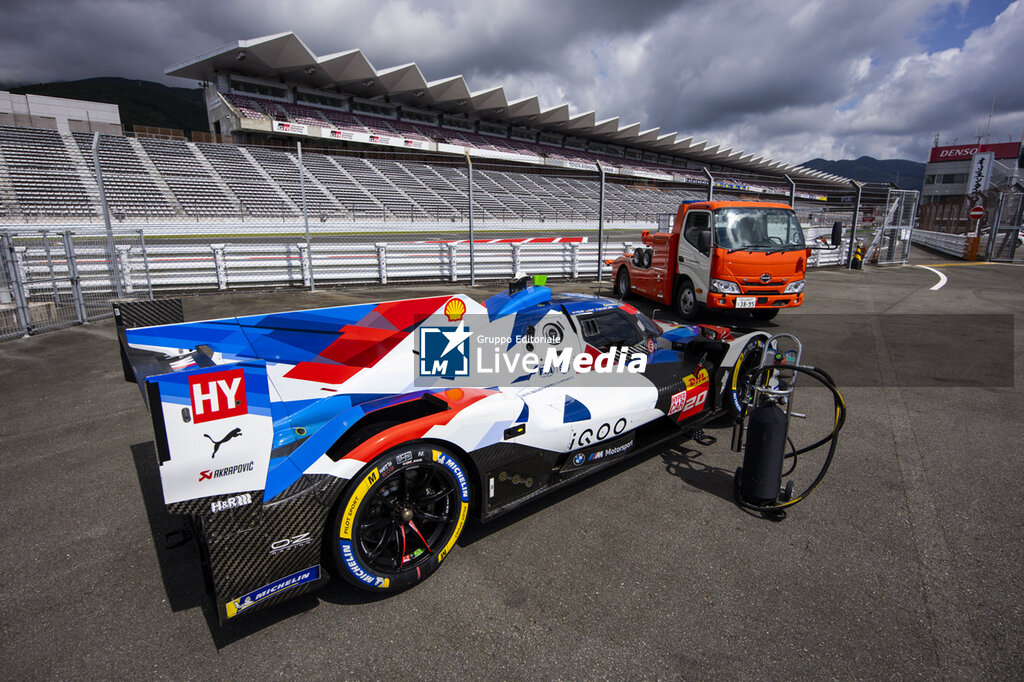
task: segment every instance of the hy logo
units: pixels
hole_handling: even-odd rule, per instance
[[[450,322],[459,321],[458,327],[420,327],[419,332],[419,376],[452,378],[456,376],[469,376],[469,339],[471,332],[465,325],[463,318],[466,312],[466,305],[461,299],[453,298],[446,303],[443,313]]]

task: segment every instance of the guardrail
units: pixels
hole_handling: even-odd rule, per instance
[[[912,242],[951,255],[959,257],[965,257],[968,246],[968,236],[964,234],[951,234],[927,231],[915,229],[912,234]]]
[[[154,291],[223,290],[250,287],[300,286],[344,284],[392,284],[429,281],[466,282],[473,276],[480,281],[508,280],[519,272],[545,274],[554,279],[596,278],[598,274],[598,244],[583,238],[559,242],[524,240],[479,240],[473,244],[473,269],[471,273],[469,244],[464,241],[350,243],[314,241],[309,259],[306,242],[278,243],[242,243],[150,244],[138,233],[116,245],[113,263],[103,242],[92,236],[77,236],[67,232],[58,235],[61,247],[58,251],[47,240],[7,238],[5,288],[15,289],[21,309],[0,317],[0,339],[109,316],[109,300],[114,299],[112,277],[120,279],[125,296],[152,297]],[[809,268],[843,264],[848,242],[838,249],[812,250],[808,263]],[[629,242],[605,241],[604,259],[613,259],[633,245]],[[33,320],[32,306],[39,310]]]
[[[313,243],[312,258],[306,259],[306,243],[257,244],[119,245],[116,252],[116,268],[127,294],[134,295],[154,289],[225,289],[255,286],[310,286],[309,260],[316,284],[384,284],[415,281],[464,281],[471,278],[469,244],[443,241],[434,243]],[[590,241],[553,243],[474,243],[475,278],[487,280],[508,279],[520,271],[545,274],[553,278],[588,278],[597,276],[598,245]],[[82,290],[110,289],[110,264],[104,247],[74,245],[73,253]],[[39,259],[35,252],[39,247],[15,246],[15,264],[26,283],[45,273],[51,278],[69,278],[66,258]],[[843,264],[848,240],[838,249],[812,249],[808,264],[809,268]],[[605,243],[605,259],[613,258],[633,245],[625,241]]]

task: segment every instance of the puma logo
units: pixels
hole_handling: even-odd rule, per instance
[[[210,435],[204,433],[204,436],[210,440],[214,447],[211,458],[214,458],[221,445],[235,437],[243,434],[240,428],[235,428],[219,441],[214,440]]]

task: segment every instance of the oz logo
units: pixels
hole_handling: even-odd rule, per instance
[[[469,338],[471,333],[465,326],[464,320],[460,320],[458,327],[419,327],[419,376],[426,376],[450,378],[469,375]]]

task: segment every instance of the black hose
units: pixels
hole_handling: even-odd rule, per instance
[[[802,493],[783,503],[770,505],[756,505],[745,500],[740,495],[736,486],[736,503],[743,508],[759,512],[779,512],[800,502],[811,493],[825,476],[829,468],[837,447],[839,433],[845,423],[846,413],[845,403],[830,375],[818,368],[793,365],[770,365],[753,371],[752,381],[762,373],[778,369],[795,371],[809,375],[830,390],[833,396],[835,409],[835,419],[834,426],[830,434],[809,446],[792,452],[785,456],[794,458],[794,465],[790,472],[795,468],[795,458],[799,455],[818,448],[831,440],[829,449],[821,469],[815,479]]]

